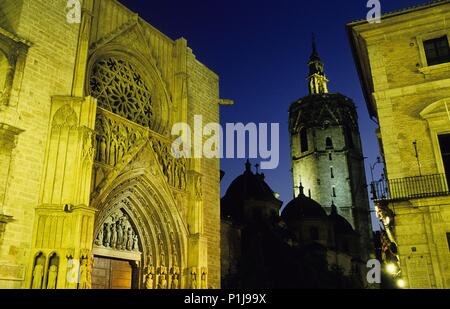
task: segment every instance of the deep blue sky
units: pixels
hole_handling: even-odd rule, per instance
[[[331,92],[340,92],[352,98],[358,106],[359,121],[369,179],[370,175],[368,165],[374,163],[378,154],[378,146],[374,132],[376,125],[369,119],[345,30],[345,24],[355,20],[365,18],[369,10],[366,6],[368,0],[308,0],[192,0],[188,1],[176,0],[146,1],[138,0],[122,0],[123,3],[165,34],[174,39],[184,36],[200,61],[207,65],[220,76],[221,98],[231,99],[235,101],[235,106],[221,107],[221,122],[256,122],[281,123],[280,164],[278,169],[265,172],[269,184],[286,204],[292,197],[292,183],[290,170],[289,139],[287,124],[288,120],[288,108],[293,101],[307,94],[307,61],[311,52],[311,32],[316,34],[319,52],[325,64],[326,72],[330,81],[329,87]],[[223,159],[221,167],[226,173],[222,186],[222,196],[232,180],[243,172],[245,160],[235,160]],[[394,1],[381,1],[383,13],[425,3],[427,0],[396,0]]]

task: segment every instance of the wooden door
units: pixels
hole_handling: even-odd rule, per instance
[[[111,289],[132,289],[132,268],[129,261],[111,260]]]
[[[113,259],[109,258],[98,257],[94,257],[94,263],[92,273],[92,289],[132,289],[132,267],[129,261]]]

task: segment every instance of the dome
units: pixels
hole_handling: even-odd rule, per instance
[[[320,219],[327,218],[327,214],[320,204],[312,199],[304,195],[303,191],[303,187],[301,185],[299,196],[289,202],[283,211],[281,217],[286,221],[291,221],[296,220],[318,218]]]
[[[338,214],[336,206],[335,206],[333,202],[332,206],[332,210],[330,215],[329,216],[330,220],[333,222],[336,234],[345,235],[343,234],[347,235],[356,234],[351,224],[343,217]]]
[[[278,204],[282,203],[275,196],[275,194],[266,182],[263,174],[255,173],[251,172],[251,166],[249,161],[246,162],[246,171],[235,179],[228,188],[225,195],[221,200],[222,213],[226,216],[235,216],[240,214],[244,205],[245,201],[252,200],[271,202]]]

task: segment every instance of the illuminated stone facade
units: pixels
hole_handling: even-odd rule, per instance
[[[438,1],[427,5],[392,13],[383,17],[380,24],[369,24],[364,21],[349,24],[348,29],[357,65],[371,116],[379,122],[378,135],[388,178],[373,184],[373,197],[376,201],[378,214],[386,228],[383,238],[383,258],[390,266],[394,276],[402,286],[409,288],[450,288],[450,201],[448,185],[450,170],[449,154],[450,142],[450,57],[448,20],[450,16],[450,1]]]
[[[177,122],[193,123],[194,115],[202,115],[205,122],[219,122],[219,77],[198,61],[184,39],[171,40],[118,2],[111,0],[84,0],[81,24],[67,23],[66,0],[1,0],[0,7],[0,288],[109,288],[114,287],[151,288],[220,288],[220,222],[219,191],[220,175],[218,159],[175,159],[170,154],[172,125]],[[115,279],[115,268],[130,275],[121,281]]]

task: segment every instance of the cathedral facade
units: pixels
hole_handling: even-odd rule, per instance
[[[219,122],[219,77],[198,61],[184,38],[173,41],[115,0],[85,0],[83,4],[80,23],[68,23],[65,0],[1,0],[0,7],[0,288],[71,289],[99,288],[220,288],[220,219],[219,194],[220,172],[218,159],[175,159],[171,154],[171,125],[180,122],[192,124],[195,115],[202,115],[207,122]]]

